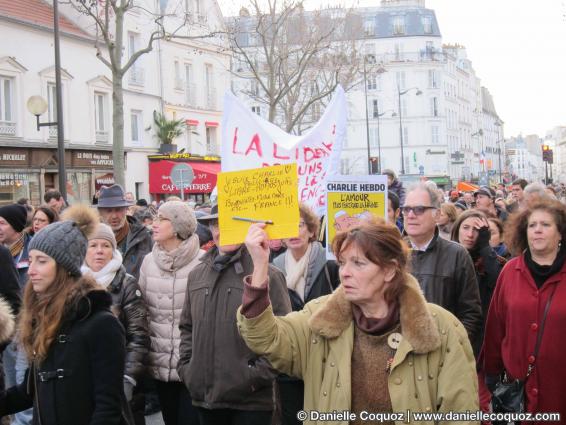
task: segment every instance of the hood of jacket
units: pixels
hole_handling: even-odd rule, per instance
[[[406,288],[399,297],[400,311],[400,322],[403,335],[416,353],[423,354],[436,350],[441,345],[441,339],[437,325],[427,307],[427,303],[415,278],[407,273]],[[315,312],[309,320],[309,327],[312,331],[325,338],[336,338],[349,328],[353,320],[352,305],[345,297],[342,285],[328,298],[325,305]]]
[[[154,244],[152,251],[152,255],[158,267],[162,270],[170,272],[180,269],[190,263],[200,253],[200,246],[198,237],[196,234],[192,234],[189,238],[185,240],[175,249],[171,251],[166,251],[157,243]]]
[[[64,322],[69,323],[85,320],[96,312],[104,310],[110,311],[112,303],[111,295],[104,289],[99,286],[92,277],[82,276],[77,283],[76,289],[69,297],[70,302],[67,310],[65,313],[65,318]]]
[[[8,341],[12,336],[14,331],[15,323],[14,317],[10,305],[2,298],[0,298],[0,344]]]

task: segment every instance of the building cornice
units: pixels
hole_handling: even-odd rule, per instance
[[[0,16],[0,21],[4,21],[24,26],[48,33],[53,34],[53,28],[12,17],[6,16]],[[64,31],[60,31],[60,34],[65,37],[79,41],[90,43],[94,43],[95,39],[91,37],[83,36]]]

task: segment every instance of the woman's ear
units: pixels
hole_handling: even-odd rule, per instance
[[[398,268],[398,264],[397,260],[392,260],[392,264],[388,265],[384,270],[384,281],[387,283],[391,282],[395,276],[397,272]]]

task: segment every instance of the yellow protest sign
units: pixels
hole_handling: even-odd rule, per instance
[[[330,256],[330,246],[337,232],[345,231],[365,220],[375,216],[387,218],[387,180],[385,176],[369,175],[367,176],[333,176],[329,178],[326,185],[327,191],[327,256]]]
[[[220,245],[238,244],[244,241],[251,223],[255,221],[262,221],[269,222],[265,229],[271,239],[280,239],[298,236],[299,215],[298,198],[298,184],[297,165],[294,163],[249,170],[219,173],[217,182],[220,237]]]

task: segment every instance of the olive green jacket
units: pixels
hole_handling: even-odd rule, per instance
[[[354,324],[350,301],[346,300],[341,286],[332,294],[309,302],[302,311],[291,313],[284,317],[275,317],[270,306],[258,318],[246,319],[238,310],[238,326],[241,334],[250,349],[268,359],[273,367],[284,373],[301,378],[305,381],[304,411],[330,412],[335,411],[349,411],[351,406],[351,359],[354,335]],[[388,386],[393,412],[462,412],[479,410],[477,377],[473,352],[465,329],[455,316],[437,305],[427,304],[416,280],[407,274],[407,288],[400,297],[400,317],[402,340],[394,357],[388,382]],[[305,424],[329,423],[306,419]],[[348,420],[329,422],[347,425]],[[372,411],[369,405],[367,411]]]

